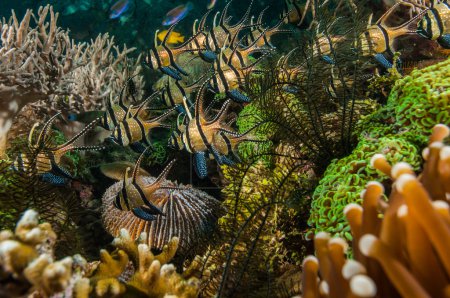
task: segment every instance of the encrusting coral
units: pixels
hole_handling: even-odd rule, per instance
[[[177,297],[196,297],[198,292],[198,280],[192,277],[187,280],[181,275],[177,273],[175,267],[168,263],[174,256],[177,251],[179,240],[175,237],[171,239],[158,255],[153,254],[147,244],[146,233],[142,233],[137,241],[131,238],[127,230],[122,230],[119,236],[113,241],[113,245],[116,249],[111,253],[105,250],[100,251],[100,261],[89,263],[79,255],[64,258],[58,261],[54,260],[54,246],[57,238],[49,223],[43,223],[39,224],[38,215],[34,210],[27,210],[17,224],[15,232],[4,230],[0,232],[0,297],[21,297],[25,294],[35,297],[53,297],[62,294],[66,297],[76,297],[80,298],[95,297],[109,297],[121,295],[128,297],[164,297],[168,295],[173,295]]]
[[[54,13],[52,7],[48,5],[39,9],[37,16],[29,9],[20,23],[13,10],[10,20],[0,20],[1,35],[0,58],[0,109],[2,113],[0,117],[0,155],[4,153],[6,138],[16,115],[28,104],[33,103],[34,109],[43,110],[47,113],[51,110],[61,111],[65,109],[72,109],[76,111],[92,110],[102,108],[104,100],[111,95],[116,95],[128,78],[139,73],[141,69],[138,58],[136,62],[131,62],[127,56],[135,48],[120,50],[106,34],[98,37],[89,44],[77,43],[70,39],[69,32],[57,27],[58,13]],[[138,86],[142,85],[143,77],[139,76],[135,79]],[[32,27],[34,18],[36,25]],[[49,15],[50,20],[46,21]]]
[[[444,145],[443,140],[449,136],[449,127],[439,124],[434,127],[429,146],[423,152],[425,163],[421,174],[416,176],[411,165],[401,162],[392,166],[382,154],[373,155],[372,162],[374,167],[391,178],[393,183],[388,202],[383,199],[385,188],[380,182],[370,181],[362,193],[362,206],[353,203],[346,206],[344,213],[350,225],[353,238],[353,251],[354,259],[346,259],[345,254],[348,244],[341,238],[331,238],[328,233],[322,232],[317,234],[314,241],[317,257],[309,256],[303,260],[303,297],[448,297],[450,293],[450,260],[448,252],[450,245],[450,146]]]
[[[356,194],[360,192],[368,182],[375,179],[382,183],[385,179],[381,177],[377,177],[374,170],[369,167],[371,156],[378,152],[385,154],[388,161],[392,163],[406,161],[417,171],[421,159],[417,153],[426,143],[426,136],[434,125],[441,122],[450,123],[450,92],[448,87],[450,83],[450,78],[447,74],[450,70],[450,59],[420,70],[415,70],[409,75],[397,81],[388,99],[387,105],[371,115],[362,120],[359,126],[363,128],[360,133],[359,144],[352,154],[339,160],[333,161],[328,167],[322,179],[314,192],[309,223],[312,227],[312,231],[324,231],[343,236],[350,240],[349,228],[341,212],[347,203],[359,203],[360,199]]]

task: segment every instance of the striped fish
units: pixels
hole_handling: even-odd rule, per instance
[[[165,102],[168,107],[173,107],[183,103],[183,98],[187,98],[188,102],[190,101],[191,94],[195,92],[200,88],[200,84],[203,79],[209,74],[206,72],[193,82],[189,84],[185,84],[181,81],[175,80],[170,77],[167,77],[166,83],[164,88],[161,94],[162,98]]]
[[[178,22],[170,26],[163,40],[159,46],[157,37],[159,30],[155,31],[154,45],[148,52],[145,58],[145,62],[151,69],[158,70],[167,75],[168,75],[177,80],[181,80],[182,78],[180,74],[187,76],[188,74],[177,62],[177,57],[184,53],[194,53],[204,49],[201,45],[201,37],[204,32],[200,30],[181,45],[174,47],[169,47],[167,44],[168,39]]]
[[[28,138],[28,147],[29,151],[25,153],[20,153],[16,158],[13,164],[13,169],[30,174],[36,174],[48,178],[50,182],[64,181],[66,179],[72,179],[72,177],[68,171],[61,165],[61,158],[68,152],[73,151],[100,150],[105,148],[102,146],[76,146],[75,144],[77,140],[87,132],[95,127],[100,119],[98,118],[90,123],[81,131],[68,141],[62,145],[56,146],[51,146],[51,139],[49,134],[53,121],[62,113],[58,113],[50,118],[45,124],[35,142],[33,142],[33,138],[34,132],[38,125],[38,123],[35,124],[30,131]],[[54,184],[60,184],[59,182]]]
[[[164,184],[169,171],[174,164],[176,160],[173,160],[168,164],[155,181],[149,184],[144,183],[142,179],[137,175],[139,171],[142,159],[146,151],[144,151],[140,156],[133,170],[131,177],[129,177],[130,168],[129,167],[125,170],[122,182],[123,182],[122,188],[115,198],[113,204],[115,208],[125,211],[130,211],[138,218],[148,221],[152,221],[156,219],[158,215],[164,215],[164,213],[160,210],[152,199],[156,191],[164,189],[179,189],[174,187],[166,187],[162,185]]]
[[[278,80],[281,82],[285,82],[285,83],[298,81],[298,80],[302,75],[306,73],[305,69],[302,65],[293,67],[292,68],[289,64],[289,59],[291,56],[298,48],[293,48],[289,53],[284,56],[280,57],[280,58],[277,63],[278,76]]]
[[[434,0],[429,10],[427,10],[423,17],[418,24],[417,33],[422,36],[431,40],[437,40],[440,45],[446,49],[450,49],[450,5],[448,1],[443,1],[439,3],[435,0]]]
[[[128,145],[140,142],[148,146],[151,146],[150,135],[150,130],[157,127],[168,128],[172,127],[161,122],[168,117],[177,107],[174,107],[165,112],[161,115],[151,119],[145,120],[140,117],[140,113],[145,104],[156,97],[159,93],[155,93],[147,99],[143,101],[135,113],[131,113],[131,108],[128,109],[123,121],[120,122],[114,129],[112,134],[113,140],[117,143],[122,146],[128,146]]]
[[[213,27],[207,34],[205,43],[208,51],[218,54],[225,46],[234,46],[232,42],[239,33],[241,30],[254,26],[252,25],[245,24],[249,16],[251,7],[254,0],[252,0],[247,10],[244,15],[239,22],[234,25],[229,25],[228,21],[232,18],[227,16],[227,12],[230,5],[232,1],[228,2],[221,14],[218,24],[217,25],[217,20],[218,12],[214,17],[213,23]]]
[[[109,97],[109,99],[106,103],[106,110],[99,123],[100,126],[110,131],[111,131],[124,119],[128,109],[131,109],[131,112],[134,113],[138,110],[139,107],[125,104],[124,97],[124,92],[127,87],[134,103],[136,100],[133,94],[136,94],[135,88],[136,88],[132,80],[134,78],[132,77],[127,80],[127,82],[122,88],[119,94],[118,98],[118,102],[116,105],[113,101],[112,97]]]
[[[263,30],[262,24],[262,20],[264,12],[266,11],[268,7],[264,8],[259,15],[256,23],[253,22],[253,16],[250,23],[251,29],[250,33],[246,35],[246,45],[253,45],[260,48],[267,47],[272,48],[276,48],[271,44],[271,39],[274,35],[282,33],[293,33],[293,30],[284,29],[280,29],[288,15],[285,15],[277,24],[272,27]]]
[[[206,50],[205,44],[207,37],[207,32],[205,28],[205,24],[208,16],[212,10],[210,9],[204,14],[199,23],[198,27],[196,27],[198,20],[196,19],[193,24],[193,37],[186,43],[186,47],[192,51],[192,53],[198,55],[202,60],[206,62],[211,63],[217,58],[215,53],[211,51]]]
[[[238,134],[231,129],[230,124],[226,122],[228,108],[231,104],[231,100],[225,101],[222,106],[213,119],[208,119],[206,112],[203,108],[205,97],[207,83],[205,82],[202,86],[197,95],[194,112],[194,118],[190,113],[185,101],[186,114],[181,124],[177,118],[177,130],[172,133],[169,144],[172,148],[180,150],[184,149],[194,155],[194,168],[197,174],[201,178],[207,177],[207,158],[214,159],[220,164],[231,164],[235,163],[227,156],[232,153],[237,158],[237,147],[239,143],[246,141],[251,141],[260,142],[250,137],[250,131],[243,134]]]
[[[269,54],[263,54],[263,55],[250,64],[244,67],[238,68],[231,64],[224,63],[223,54],[218,58],[214,64],[214,75],[211,79],[210,82],[216,92],[220,93],[224,93],[226,96],[239,103],[246,103],[250,102],[250,99],[239,91],[239,88],[244,85],[246,77],[253,71],[255,66]]]
[[[227,100],[222,106],[220,110],[214,118],[210,120],[206,117],[206,113],[203,107],[205,98],[207,81],[205,81],[198,92],[195,104],[194,113],[194,118],[191,114],[185,100],[184,102],[186,111],[186,115],[184,123],[181,125],[177,122],[178,130],[173,133],[168,143],[174,148],[184,149],[194,155],[194,167],[198,176],[204,179],[207,175],[207,170],[206,159],[212,153],[220,164],[222,159],[212,144],[213,142],[214,136],[220,129],[227,116],[226,113],[230,104],[230,100]]]
[[[416,21],[422,17],[427,11],[425,10],[420,13],[406,22],[396,27],[387,27],[386,22],[389,17],[401,3],[397,3],[384,13],[374,25],[370,25],[360,37],[363,51],[363,55],[373,56],[380,65],[386,68],[391,68],[393,64],[384,57],[383,52],[393,56],[395,51],[394,42],[399,37],[410,34],[416,34],[417,26]],[[369,25],[371,21],[369,18]]]

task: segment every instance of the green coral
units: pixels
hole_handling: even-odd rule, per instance
[[[313,195],[311,214],[308,222],[312,227],[312,231],[325,231],[339,235],[350,240],[349,228],[342,212],[344,207],[350,203],[357,203],[361,201],[359,195],[368,181],[375,180],[386,183],[378,177],[375,170],[369,165],[371,157],[376,153],[384,153],[389,162],[394,163],[402,161],[408,162],[417,170],[421,163],[420,150],[425,144],[433,126],[438,123],[450,123],[450,117],[450,63],[450,59],[441,63],[419,70],[415,70],[410,75],[398,80],[392,90],[386,106],[361,120],[358,131],[359,135],[359,144],[350,155],[339,160],[335,160],[329,165]]]

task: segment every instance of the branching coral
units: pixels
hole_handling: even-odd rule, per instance
[[[69,32],[57,27],[58,13],[54,13],[52,7],[46,6],[40,8],[36,17],[29,9],[20,23],[13,10],[11,19],[7,22],[4,18],[0,23],[1,30],[0,65],[0,111],[0,147],[4,150],[7,134],[17,113],[28,104],[33,103],[35,109],[43,109],[47,114],[50,109],[59,111],[70,108],[79,111],[91,110],[100,108],[107,97],[118,93],[128,77],[139,73],[141,69],[137,63],[130,62],[127,56],[134,48],[120,50],[107,35],[99,36],[89,44],[79,44],[70,39]],[[142,85],[142,77],[138,77],[138,86]],[[36,24],[33,28],[33,18]]]
[[[342,238],[330,238],[329,234],[321,232],[315,238],[316,257],[310,256],[303,261],[303,297],[399,297],[447,297],[449,293],[450,261],[448,251],[450,244],[450,215],[449,211],[450,177],[450,147],[443,144],[443,139],[449,135],[449,128],[443,125],[436,125],[427,148],[422,152],[426,161],[421,175],[416,176],[410,164],[398,163],[392,167],[383,154],[379,154],[373,157],[374,167],[389,176],[394,182],[388,204],[383,200],[384,186],[378,182],[369,182],[362,194],[362,206],[351,203],[345,208],[344,213],[350,225],[353,238],[353,246],[354,260],[345,259],[346,243]]]
[[[174,295],[177,297],[196,297],[198,290],[198,283],[196,279],[192,278],[186,281],[175,271],[175,267],[171,264],[167,264],[173,257],[177,251],[179,239],[175,237],[170,240],[164,247],[161,254],[154,255],[147,244],[147,233],[142,233],[137,241],[133,240],[127,231],[123,229],[120,233],[120,236],[114,240],[113,244],[116,248],[115,252],[110,253],[105,250],[101,250],[101,260],[97,268],[90,277],[90,281],[97,296],[102,297],[108,297],[115,296],[126,293],[126,297],[165,297],[165,295]],[[132,262],[131,266],[128,261]]]
[[[161,253],[157,255],[153,254],[147,244],[146,234],[142,233],[138,241],[133,240],[126,230],[122,230],[119,237],[114,240],[113,245],[117,249],[110,253],[104,249],[100,251],[100,261],[88,264],[81,256],[66,257],[58,261],[54,261],[54,245],[57,238],[49,223],[39,224],[37,212],[28,209],[18,223],[14,233],[7,230],[0,232],[0,296],[17,297],[27,294],[36,297],[48,297],[62,294],[66,297],[109,297],[121,295],[128,297],[164,297],[168,295],[174,295],[178,297],[196,297],[198,290],[198,282],[196,278],[185,279],[175,271],[175,267],[168,263],[174,256],[178,247],[178,238],[174,237],[163,248]]]
[[[433,125],[442,121],[446,123],[450,122],[450,94],[448,88],[450,81],[447,74],[450,69],[450,60],[438,64],[413,72],[396,83],[385,107],[364,119],[360,125],[363,129],[361,133],[358,146],[352,154],[340,160],[335,160],[328,168],[315,191],[313,198],[311,215],[309,223],[316,230],[339,234],[350,240],[349,228],[346,224],[341,211],[347,203],[360,202],[360,198],[356,195],[369,181],[376,179],[381,182],[385,179],[376,178],[374,170],[368,167],[370,159],[375,152],[382,152],[391,163],[403,161],[410,163],[416,171],[421,158],[416,154],[426,141],[426,135],[431,129]],[[343,196],[347,193],[351,195]]]
[[[49,223],[38,224],[38,216],[36,212],[32,210],[26,211],[17,225],[14,233],[10,231],[5,230],[0,233],[0,277],[2,280],[0,289],[0,293],[8,293],[9,297],[14,296],[23,291],[44,297],[47,297],[62,290],[67,287],[72,277],[72,268],[73,260],[70,256],[58,261],[54,261],[53,250],[53,246],[56,240],[56,236]],[[22,285],[25,289],[17,288],[17,284],[11,280],[22,281]]]

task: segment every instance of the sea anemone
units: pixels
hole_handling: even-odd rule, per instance
[[[450,216],[449,211],[450,187],[450,146],[445,146],[442,141],[449,135],[449,129],[444,125],[438,125],[434,127],[429,146],[423,152],[423,156],[426,161],[421,175],[416,176],[411,166],[406,163],[398,163],[392,167],[383,155],[378,154],[373,157],[372,163],[375,168],[391,177],[394,182],[388,203],[383,200],[384,186],[378,182],[369,182],[361,195],[363,199],[362,205],[350,204],[344,209],[353,237],[353,248],[354,260],[346,259],[345,254],[348,245],[342,238],[331,238],[329,234],[322,232],[317,234],[314,241],[317,257],[309,256],[303,260],[303,297],[359,297],[448,297],[449,292],[450,260],[448,252],[450,245]]]
[[[127,229],[133,239],[137,239],[142,232],[146,232],[148,236],[148,246],[152,249],[161,250],[166,243],[173,237],[178,237],[180,241],[179,246],[179,252],[186,252],[194,246],[200,244],[213,230],[218,219],[224,211],[219,201],[202,191],[188,186],[184,186],[175,182],[166,181],[167,187],[178,187],[182,189],[174,190],[160,190],[155,193],[156,199],[152,199],[160,209],[164,212],[165,216],[158,216],[155,221],[145,221],[134,216],[131,211],[121,211],[113,206],[113,200],[122,187],[122,182],[119,182],[107,189],[102,199],[103,203],[103,209],[102,216],[104,225],[107,231],[115,237],[119,235],[121,229]],[[144,182],[150,184],[154,182],[155,177],[143,177]]]

